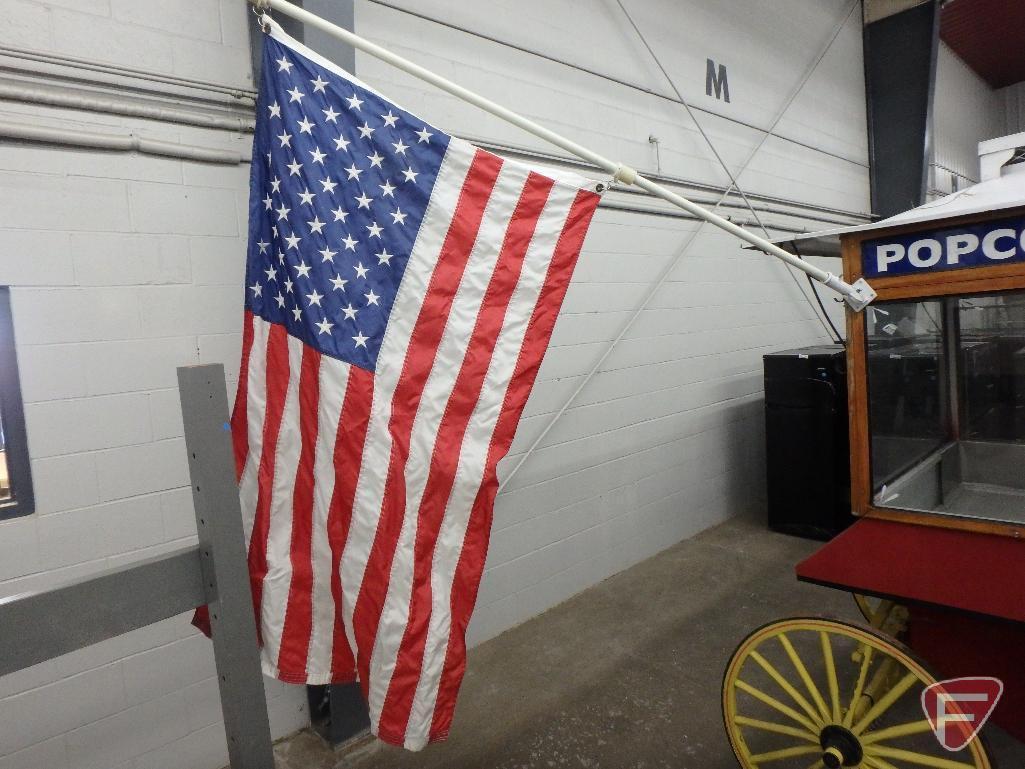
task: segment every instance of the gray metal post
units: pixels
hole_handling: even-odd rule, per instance
[[[177,368],[178,379],[204,583],[206,589],[230,763],[233,769],[273,769],[274,762],[243,537],[241,513],[235,474],[224,370],[220,364]]]

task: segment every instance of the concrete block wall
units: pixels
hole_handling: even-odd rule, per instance
[[[764,514],[761,356],[767,352],[828,341],[808,301],[780,264],[739,248],[736,241],[703,226],[663,286],[575,401],[498,496],[491,549],[470,636],[479,643],[601,580],[729,516]],[[745,191],[787,199],[775,213],[761,214],[771,226],[811,230],[830,226],[822,220],[851,221],[869,210],[860,13],[848,1],[772,3],[632,0],[625,5],[734,174],[755,151],[739,182]],[[692,183],[726,186],[728,179],[682,106],[662,97],[672,91],[613,0],[582,4],[524,0],[470,4],[439,0],[356,3],[357,31],[617,160]],[[499,467],[500,478],[511,471],[615,338],[655,280],[698,228],[695,221],[610,208],[599,209],[510,456]],[[470,138],[547,153],[558,151],[357,51],[359,76],[427,120]],[[727,66],[730,103],[705,93],[707,58]],[[814,70],[761,147],[764,134],[812,66]],[[824,300],[841,330],[843,315],[825,292]],[[647,138],[659,137],[659,156]]]
[[[30,517],[0,523],[0,596],[38,587],[180,545],[194,537],[173,369],[184,363],[223,362],[232,380],[237,368],[247,184],[246,168],[5,142],[0,149],[0,285],[10,285],[38,511]],[[507,474],[615,337],[652,282],[694,234],[679,265],[577,400],[499,496],[492,546],[472,634],[478,642],[543,611],[589,585],[731,515],[757,515],[763,507],[760,359],[762,353],[826,340],[801,287],[777,264],[666,210],[630,211],[632,198],[615,192],[597,217],[513,451],[499,472]],[[764,216],[774,232],[855,220],[869,208],[859,21],[845,0],[782,0],[763,10],[741,0],[634,3],[628,5],[729,165],[737,171],[841,22],[847,20],[827,53],[741,178],[745,190],[778,199]],[[698,185],[725,185],[726,178],[680,105],[651,94],[669,91],[612,2],[398,2],[426,19],[365,0],[357,3],[357,30],[623,161]],[[225,749],[210,647],[179,617],[0,679],[0,769],[93,767],[214,769],[224,763]],[[251,89],[245,5],[239,0],[170,0],[157,4],[118,0],[0,0],[0,43]],[[449,130],[491,142],[551,151],[528,137],[361,55],[356,71],[404,106]],[[162,140],[238,149],[251,141],[247,134],[3,102],[3,120],[92,131],[131,131]],[[305,724],[302,688],[267,682],[274,734],[285,734]],[[704,95],[706,57],[728,66],[731,103]],[[160,99],[182,104],[182,89],[168,87]],[[648,135],[660,137],[658,159]]]
[[[224,362],[232,390],[237,376],[249,167],[207,164],[140,155],[4,142],[0,146],[0,285],[9,285],[37,505],[34,515],[0,522],[0,596],[47,587],[59,581],[178,547],[195,539],[175,372],[177,365]],[[0,679],[0,768],[5,769],[215,769],[227,761],[211,647],[183,615]],[[0,44],[252,89],[246,6],[234,0],[172,0],[154,4],[127,0],[49,1],[1,0]],[[247,151],[251,134],[5,101],[0,108],[4,121],[102,133],[130,131],[153,139]],[[148,91],[125,91],[120,74],[82,72],[113,83],[96,86],[105,98],[147,98],[182,109],[211,111],[210,99],[233,100],[218,95],[182,96],[180,88],[133,78]],[[266,681],[274,736],[289,734],[308,722],[303,689]],[[61,67],[19,62],[40,69],[27,82],[46,87],[76,85],[60,78]],[[222,111],[247,115],[229,103]]]

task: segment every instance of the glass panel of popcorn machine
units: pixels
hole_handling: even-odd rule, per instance
[[[981,295],[884,302],[869,310],[867,321],[867,364],[873,500],[875,506],[1002,521],[1025,522],[1025,291]]]

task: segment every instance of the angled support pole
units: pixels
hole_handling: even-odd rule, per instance
[[[321,31],[398,68],[496,116],[602,169],[620,182],[637,186],[654,196],[660,198],[725,231],[803,272],[840,294],[853,310],[860,311],[875,299],[875,292],[863,278],[853,284],[798,258],[765,239],[702,207],[641,175],[634,169],[605,157],[525,117],[450,80],[285,0],[249,0],[260,13],[269,8]],[[268,26],[274,26],[268,15],[262,17]]]
[[[199,542],[199,557],[210,622],[231,769],[275,769],[244,543],[241,513],[235,471],[224,370],[220,364],[177,368],[188,461]]]

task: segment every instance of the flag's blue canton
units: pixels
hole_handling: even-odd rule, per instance
[[[246,307],[268,321],[284,325],[289,333],[325,354],[371,370],[375,367],[387,321],[450,137],[378,96],[302,56],[267,35],[264,40],[263,67],[251,176],[249,241],[246,280]]]

